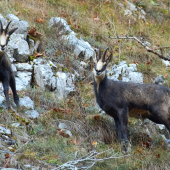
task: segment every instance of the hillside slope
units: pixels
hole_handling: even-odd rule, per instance
[[[9,113],[4,109],[0,107],[0,124],[12,132],[9,138],[17,141],[8,151],[4,150],[3,146],[0,146],[3,153],[0,159],[0,167],[22,169],[75,169],[76,166],[80,169],[152,169],[169,169],[170,165],[168,148],[164,140],[168,135],[165,129],[160,130],[159,128],[150,122],[133,119],[129,119],[129,128],[130,140],[132,144],[132,150],[130,155],[125,155],[121,152],[115,131],[114,122],[111,118],[100,111],[97,106],[93,90],[91,72],[92,68],[90,60],[88,63],[88,69],[83,72],[81,81],[76,81],[75,85],[76,91],[66,98],[59,100],[52,91],[44,91],[33,84],[30,88],[19,93],[20,97],[26,94],[34,101],[36,109],[41,115],[36,119],[26,118],[22,116],[23,109],[18,113],[13,112]],[[109,67],[122,61],[136,64],[138,71],[142,73],[144,77],[144,83],[152,83],[157,76],[162,75],[166,81],[166,86],[169,87],[170,77],[170,69],[163,64],[161,59],[156,55],[147,51],[145,47],[141,46],[137,41],[117,38],[113,39],[108,37],[123,37],[127,36],[131,37],[135,36],[139,39],[149,43],[149,47],[160,53],[162,47],[164,56],[169,56],[170,12],[169,2],[165,0],[160,1],[156,0],[135,0],[131,1],[123,0],[118,1],[114,0],[36,0],[11,0],[7,1],[0,1],[1,14],[5,17],[9,13],[16,15],[19,19],[27,21],[31,27],[35,27],[37,31],[42,34],[40,39],[41,43],[37,53],[44,53],[44,58],[53,61],[62,66],[62,71],[70,72],[78,67],[77,61],[82,59],[73,55],[69,48],[59,41],[56,29],[49,28],[48,24],[51,17],[60,17],[66,20],[72,30],[77,33],[76,37],[88,42],[94,48],[98,48],[100,44],[103,49],[108,46],[113,53],[114,57]],[[11,125],[18,122],[21,126],[15,127]],[[147,130],[152,133],[152,137],[148,136]],[[0,138],[5,138],[2,134]]]

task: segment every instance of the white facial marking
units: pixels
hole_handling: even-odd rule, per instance
[[[3,33],[0,37],[0,43],[1,45],[5,45],[6,43],[6,37],[4,31]]]
[[[101,70],[103,66],[103,63],[101,59],[100,59],[97,64],[96,67],[97,70]]]

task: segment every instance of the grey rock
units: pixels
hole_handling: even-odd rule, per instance
[[[66,21],[63,19],[59,17],[52,17],[49,21],[49,27],[55,27],[59,30],[57,30],[59,35],[70,34],[70,33],[75,34],[70,28],[67,22],[68,21]]]
[[[56,73],[57,75],[57,87],[56,91],[57,93],[57,97],[60,99],[67,97],[67,96],[70,92],[74,92],[74,83],[73,85],[72,80],[69,73],[58,72]],[[73,79],[74,82],[75,79],[75,75],[72,75]]]
[[[14,123],[10,125],[13,127],[18,127],[22,124],[18,123]]]
[[[31,97],[26,96],[22,98],[20,98],[20,106],[25,108],[28,109],[32,109],[33,111],[34,107],[34,102],[29,98]]]
[[[17,26],[18,29],[14,32],[18,34],[23,34],[24,35],[24,39],[26,39],[28,30],[29,29],[29,25],[27,21],[19,20],[19,18],[13,14],[9,14],[5,17],[7,18],[5,19],[12,20],[11,25],[10,23],[9,29],[16,28]]]
[[[88,60],[89,58],[93,56],[94,51],[91,47],[91,45],[87,42],[80,38],[79,40],[76,36],[76,33],[70,29],[70,28],[67,22],[63,19],[59,17],[52,17],[49,22],[49,27],[56,27],[59,35],[62,35],[62,39],[66,41],[70,47],[72,47],[74,50],[74,54],[79,57],[81,53],[81,56],[82,54],[84,60]]]
[[[15,20],[19,21],[19,18],[13,14],[7,14],[6,19],[9,20]]]
[[[11,131],[10,130],[5,128],[1,126],[0,127],[0,133],[2,134],[11,135]]]
[[[57,85],[57,81],[55,76],[50,65],[50,63],[43,59],[39,58],[39,59],[34,60],[34,64],[35,63],[33,67],[34,67],[34,73],[35,83],[44,90],[46,89],[51,90],[55,90]]]
[[[30,72],[26,72],[18,71],[17,73],[17,77],[15,78],[16,80],[16,88],[19,92],[20,91],[27,88],[29,85],[30,87],[32,73]]]
[[[35,110],[29,110],[25,112],[26,116],[30,118],[33,118],[34,119],[39,117],[39,113]]]
[[[165,83],[165,79],[163,75],[158,75],[160,76],[156,77],[154,81],[152,82],[156,84],[161,84],[161,85]]]
[[[3,27],[4,28],[5,28],[7,24],[7,20],[1,15],[3,14],[0,14],[0,19],[2,23]]]
[[[33,70],[33,65],[28,63],[16,63],[18,64],[14,64],[18,72],[19,71],[25,71],[32,72]]]
[[[128,78],[129,78],[129,82],[139,83],[143,83],[143,77],[142,73],[136,72],[130,72]]]
[[[129,64],[129,67],[125,61],[123,61],[118,64],[119,65],[115,65],[110,69],[112,70],[108,70],[107,74],[109,78],[115,81],[121,80],[125,82],[144,83],[143,82],[143,77],[142,73],[137,72],[136,64]]]
[[[0,105],[3,105],[1,104],[5,101],[5,97],[0,95]]]
[[[60,129],[67,129],[67,125],[65,123],[61,123],[61,121],[58,126]]]
[[[12,48],[13,50],[13,57],[14,57],[16,61],[20,62],[24,62],[28,61],[29,53],[30,55],[29,48],[27,41],[24,40],[24,36],[23,34],[19,34],[13,33],[10,38],[10,40],[8,44],[9,47],[7,48]]]
[[[170,62],[162,59],[162,63],[167,67],[170,66]]]

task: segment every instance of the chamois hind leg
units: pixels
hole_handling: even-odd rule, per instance
[[[5,77],[5,78],[2,82],[5,96],[6,100],[7,109],[10,110],[11,109],[9,97],[9,83],[7,77]]]
[[[169,106],[165,106],[162,108],[158,106],[158,107],[153,110],[152,113],[153,116],[151,118],[152,121],[158,124],[162,124],[165,125],[165,126],[167,129],[169,133],[169,139],[170,137],[170,114],[169,112],[170,108],[167,107]]]
[[[17,94],[16,89],[15,78],[13,74],[10,74],[10,81],[9,79],[10,86],[12,90],[13,94],[13,98],[15,103],[17,106],[18,108],[19,106],[19,98]]]

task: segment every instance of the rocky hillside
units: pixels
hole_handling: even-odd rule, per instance
[[[94,49],[101,46],[103,51],[107,46],[114,56],[107,71],[108,77],[113,80],[140,83],[150,83],[163,84],[169,87],[170,78],[169,49],[169,22],[170,13],[169,2],[166,0],[159,1],[155,0],[148,1],[142,0],[125,1],[107,0],[100,1],[96,0],[72,0],[68,1],[64,0],[34,1],[11,0],[0,2],[0,7],[1,11],[0,18],[4,28],[11,19],[12,21],[8,29],[19,27],[11,36],[6,51],[11,62],[13,70],[15,74],[17,92],[20,99],[20,107],[18,110],[14,104],[11,90],[9,91],[12,108],[9,112],[6,109],[6,103],[2,85],[0,85],[0,169],[38,169],[95,169],[159,169],[169,169],[170,165],[169,160],[169,150],[170,144],[169,135],[164,125],[158,125],[148,120],[143,120],[130,118],[128,128],[131,145],[131,153],[127,155],[123,154],[119,146],[117,135],[115,131],[114,120],[103,112],[98,106],[95,99],[93,88],[93,75],[92,71],[93,65]],[[132,39],[128,37],[136,37],[136,39]]]

